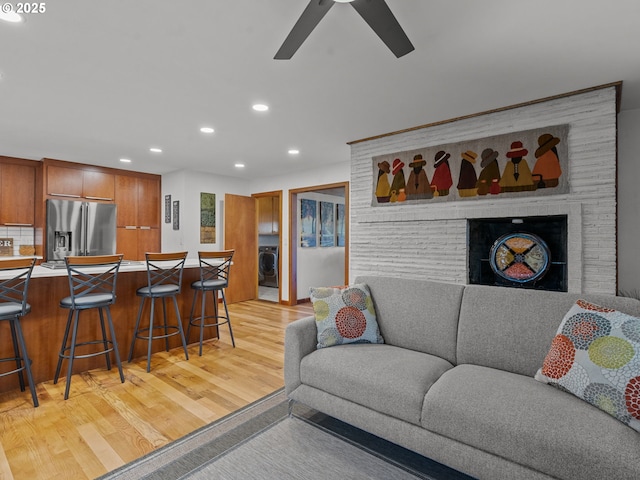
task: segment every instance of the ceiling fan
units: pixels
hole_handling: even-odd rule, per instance
[[[295,53],[316,26],[329,10],[335,2],[342,3],[350,3],[353,7],[398,58],[414,50],[414,47],[384,0],[311,0],[276,54],[274,59],[290,59]]]

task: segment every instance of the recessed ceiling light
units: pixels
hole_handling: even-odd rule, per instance
[[[256,111],[263,112],[268,110],[269,108],[267,105],[263,104],[255,104],[251,107]]]
[[[200,130],[200,132],[209,134],[214,133],[214,129],[210,127],[201,127]]]
[[[288,150],[288,152],[290,155],[298,155],[300,153],[299,150],[295,149],[292,149]]]
[[[241,163],[236,163],[235,166],[237,168],[244,168],[245,166],[245,164]]]
[[[12,23],[21,23],[25,21],[24,17],[23,17],[14,11],[12,5],[9,3],[3,3],[0,12],[0,20]]]
[[[131,163],[131,160],[126,158],[120,158],[120,162],[125,163]]]
[[[162,149],[156,147],[152,147],[148,149],[150,150],[148,151],[155,153],[162,153]]]

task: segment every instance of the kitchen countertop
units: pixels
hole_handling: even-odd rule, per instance
[[[56,268],[54,269],[36,265],[32,273],[32,278],[41,278],[52,277],[67,276],[67,272],[66,268]],[[119,273],[146,271],[146,261],[125,261],[120,265]],[[194,268],[199,267],[199,260],[196,258],[187,258],[185,262],[184,268]],[[0,272],[0,279],[12,278],[11,272]],[[95,269],[95,272],[88,268],[86,273],[99,273],[100,269]],[[23,257],[1,257],[5,259],[25,258]]]

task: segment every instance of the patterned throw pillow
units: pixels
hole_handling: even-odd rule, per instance
[[[355,284],[350,286],[338,287],[326,287],[310,288],[310,297],[313,303],[314,313],[317,329],[317,349],[321,348],[350,343],[384,343],[380,333],[370,292],[366,284]]]
[[[640,432],[640,319],[615,310],[598,306],[579,299],[565,316],[560,326],[542,366],[535,375],[536,380],[551,384],[571,393],[612,415],[632,428]]]

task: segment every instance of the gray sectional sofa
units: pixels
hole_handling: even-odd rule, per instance
[[[640,479],[640,434],[603,411],[561,390],[535,380],[534,374],[541,367],[560,322],[576,300],[580,298],[640,317],[640,302],[629,298],[601,295],[584,295],[511,288],[448,284],[429,281],[371,276],[363,276],[354,281],[369,286],[384,344],[349,344],[317,349],[315,317],[304,318],[287,326],[285,341],[285,388],[289,398],[480,479]]]

